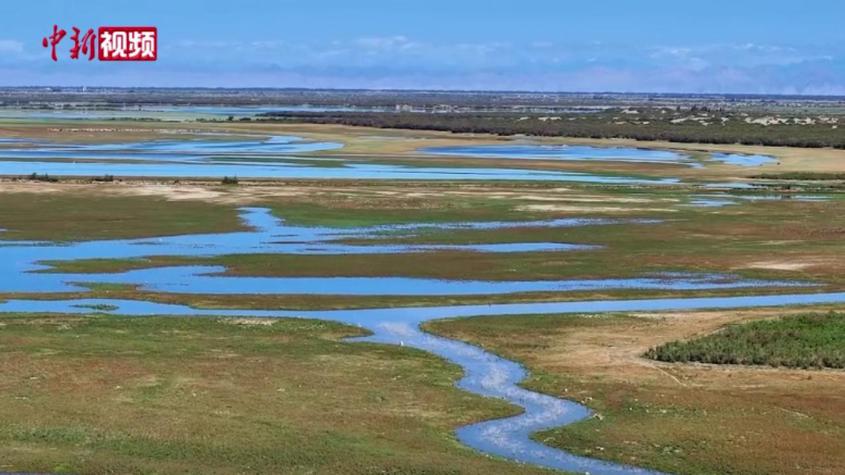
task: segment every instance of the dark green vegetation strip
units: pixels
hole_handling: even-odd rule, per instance
[[[845,147],[845,136],[829,124],[820,123],[812,125],[794,122],[795,117],[786,117],[788,123],[773,125],[746,122],[747,114],[701,108],[694,110],[684,108],[668,113],[664,108],[636,108],[637,114],[629,114],[618,108],[590,114],[572,113],[554,113],[558,120],[547,120],[549,114],[534,114],[501,112],[491,113],[383,113],[337,112],[317,113],[283,112],[262,114],[264,120],[405,129],[447,131],[459,133],[485,133],[503,135],[523,134],[527,135],[590,138],[623,138],[639,140],[661,140],[686,143],[720,143],[804,147]]]
[[[833,173],[811,172],[789,172],[791,173],[763,174],[752,176],[752,178],[778,180],[801,180],[814,181],[837,180],[845,180],[845,173]]]
[[[327,322],[301,319],[271,320],[161,317],[131,318],[104,316],[6,315],[0,318],[0,472],[135,473],[546,473],[482,456],[460,445],[453,436],[454,427],[486,418],[510,414],[514,410],[500,401],[485,399],[460,391],[453,384],[461,370],[423,351],[391,346],[338,341],[343,337],[361,335],[360,329]]]
[[[763,365],[808,368],[845,368],[845,314],[837,313],[822,314],[808,314],[771,320],[731,325],[713,334],[689,341],[672,342],[650,349],[646,354],[649,358],[669,362],[695,362],[717,364]]]

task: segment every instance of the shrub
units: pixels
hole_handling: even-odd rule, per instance
[[[59,182],[58,178],[52,177],[45,173],[40,175],[34,172],[28,177],[28,179],[33,181],[50,182]]]
[[[648,350],[645,355],[652,359],[668,362],[696,362],[714,364],[732,364],[782,366],[797,368],[845,368],[845,314],[831,312],[826,314],[806,314],[728,326],[712,334],[694,340],[670,342]]]

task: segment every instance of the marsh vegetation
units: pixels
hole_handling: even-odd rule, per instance
[[[701,363],[781,366],[800,368],[845,368],[845,314],[832,312],[824,314],[812,313],[776,319],[731,325],[709,335],[687,341],[675,341],[652,348],[646,353],[647,357],[661,361],[677,363],[697,362]]]

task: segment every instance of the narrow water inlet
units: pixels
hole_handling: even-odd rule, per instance
[[[432,155],[463,157],[495,158],[522,160],[592,161],[603,161],[645,163],[681,164],[693,167],[700,167],[699,163],[686,154],[670,150],[628,147],[619,147],[609,146],[603,147],[582,145],[525,143],[513,142],[515,143],[462,146],[451,146],[429,147],[420,149],[421,152]]]
[[[227,268],[220,266],[171,266],[127,271],[116,273],[75,274],[53,273],[26,273],[13,282],[0,285],[0,290],[8,292],[54,292],[87,290],[74,283],[97,284],[121,284],[137,286],[142,291],[188,294],[241,295],[286,295],[297,294],[320,295],[422,296],[499,295],[520,293],[631,290],[675,290],[679,291],[735,289],[809,287],[813,284],[789,281],[744,279],[735,275],[694,273],[656,274],[633,278],[546,280],[504,280],[500,281],[443,279],[386,276],[368,277],[281,277],[229,276],[224,274]]]

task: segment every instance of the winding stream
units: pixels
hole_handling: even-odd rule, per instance
[[[288,225],[262,208],[245,208],[240,211],[249,231],[154,238],[63,243],[0,240],[0,292],[53,292],[78,289],[73,281],[136,283],[152,290],[179,293],[330,293],[345,289],[358,289],[355,294],[442,295],[540,290],[577,290],[610,288],[697,289],[764,287],[804,287],[809,283],[753,280],[728,275],[669,273],[630,279],[507,282],[463,281],[382,277],[376,278],[332,278],[234,277],[218,275],[225,268],[217,266],[170,266],[114,273],[80,274],[60,273],[42,261],[101,258],[142,258],[146,256],[207,256],[266,253],[323,254],[427,252],[448,249],[509,253],[524,247],[549,252],[588,251],[596,246],[560,243],[518,243],[474,245],[398,245],[380,241],[387,238],[406,237],[437,229],[498,229],[516,227],[549,227],[596,226],[622,223],[647,225],[656,221],[605,219],[558,219],[542,221],[421,224],[351,228],[304,227]],[[84,313],[99,312],[130,316],[156,315],[284,318],[310,318],[335,321],[367,329],[372,335],[351,340],[408,346],[428,351],[462,367],[464,375],[457,385],[464,390],[484,396],[503,399],[524,409],[519,415],[459,427],[455,435],[464,444],[486,454],[555,469],[596,474],[632,474],[654,472],[576,455],[535,442],[531,434],[590,418],[590,409],[577,403],[527,390],[519,385],[529,374],[520,364],[497,356],[476,346],[422,332],[419,325],[432,319],[490,315],[510,315],[675,310],[845,302],[845,292],[731,297],[585,301],[313,311],[233,309],[213,310],[135,300],[91,299],[55,300],[10,300],[0,303],[0,312],[43,313]],[[349,244],[352,238],[370,240],[369,244]]]
[[[527,372],[521,365],[494,355],[475,346],[425,333],[418,328],[421,323],[437,318],[449,318],[485,315],[514,315],[712,309],[741,308],[785,305],[838,303],[845,302],[845,292],[833,293],[765,295],[759,296],[558,302],[320,311],[254,310],[208,310],[191,308],[187,306],[128,300],[90,299],[68,300],[10,300],[0,304],[0,312],[63,313],[90,313],[94,309],[111,314],[131,316],[149,316],[153,315],[282,318],[311,318],[335,321],[368,329],[373,335],[352,340],[408,346],[428,351],[460,366],[465,372],[457,387],[483,396],[500,398],[523,408],[524,412],[515,416],[472,424],[458,429],[455,433],[461,442],[484,453],[507,458],[518,462],[567,471],[594,474],[634,474],[657,473],[643,469],[575,455],[533,441],[530,436],[536,432],[581,421],[591,416],[591,411],[581,404],[520,388],[519,383],[526,378]]]

